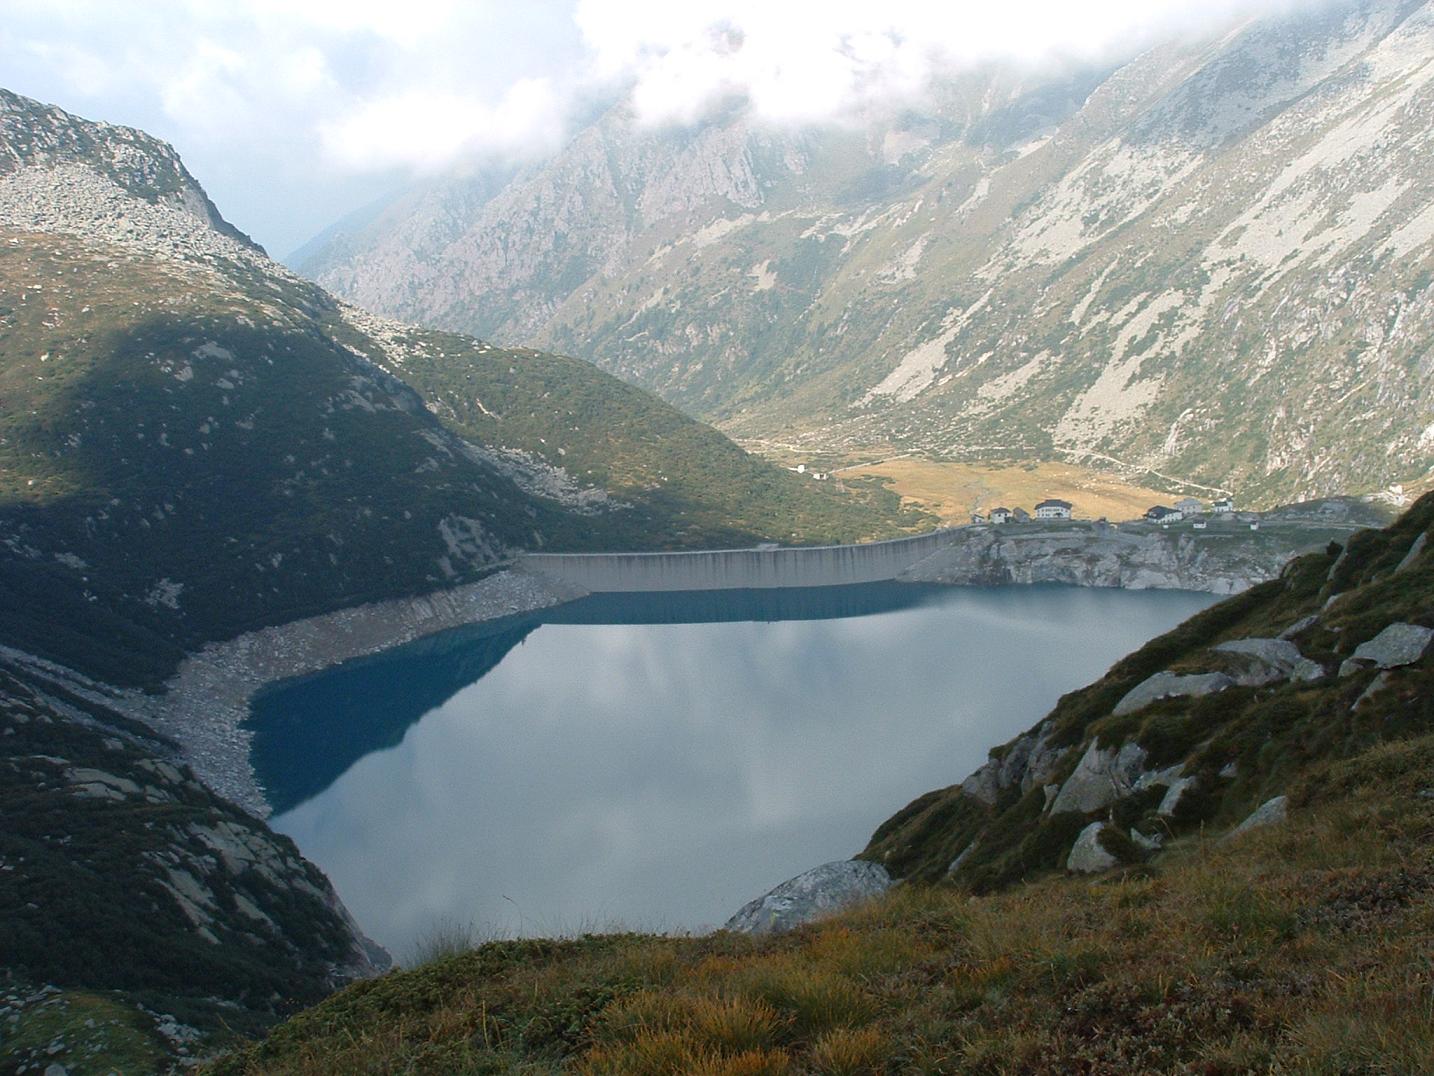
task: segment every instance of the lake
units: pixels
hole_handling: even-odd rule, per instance
[[[364,930],[401,959],[436,928],[471,924],[482,934],[559,934],[591,929],[695,930],[719,925],[742,904],[801,870],[858,852],[877,825],[919,794],[960,781],[998,745],[1037,722],[1063,693],[1089,682],[1125,654],[1216,600],[1205,594],[1054,587],[959,588],[888,583],[811,589],[594,596],[556,609],[447,633],[263,692],[253,704],[254,763],[276,812],[272,824],[327,873]]]

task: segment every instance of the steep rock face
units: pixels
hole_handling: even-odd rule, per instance
[[[520,336],[586,357],[744,435],[823,449],[880,444],[957,456],[1061,457],[1176,475],[1266,501],[1365,489],[1422,475],[1434,462],[1429,342],[1434,338],[1434,183],[1428,170],[1434,90],[1434,6],[1414,0],[1339,0],[1231,24],[1204,40],[1167,43],[1111,72],[1084,72],[1035,85],[999,71],[980,71],[940,88],[926,114],[852,133],[767,134],[729,113],[682,133],[632,130],[619,108],[582,133],[549,165],[513,178],[490,195],[459,181],[432,186],[357,233],[305,252],[303,271],[380,309],[426,322]]]
[[[1277,574],[1292,548],[1288,540],[1250,541],[1248,536],[1228,537],[1172,533],[1136,526],[1111,527],[1101,524],[1077,523],[1052,525],[966,527],[957,531],[954,543],[913,567],[901,577],[915,581],[986,585],[1053,583],[1087,586],[1112,586],[1130,589],[1173,588],[1232,594]]]

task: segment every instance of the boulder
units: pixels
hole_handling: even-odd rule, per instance
[[[1134,712],[1162,698],[1177,697],[1198,697],[1222,691],[1236,684],[1232,678],[1222,673],[1209,673],[1182,675],[1164,671],[1151,676],[1127,693],[1115,706],[1112,714],[1119,716]]]
[[[1067,858],[1066,869],[1073,872],[1084,873],[1094,873],[1107,870],[1118,865],[1118,860],[1101,845],[1099,838],[1108,823],[1098,821],[1086,826],[1077,837]]]
[[[1225,642],[1213,647],[1218,652],[1238,655],[1249,660],[1255,667],[1247,677],[1237,677],[1237,682],[1248,687],[1286,679],[1305,681],[1317,679],[1324,675],[1324,667],[1305,658],[1294,643],[1284,639],[1248,638]]]
[[[835,913],[882,894],[893,884],[889,873],[878,864],[859,860],[844,860],[823,864],[791,879],[745,905],[726,922],[724,930],[749,934],[766,934],[783,932]]]
[[[1142,773],[1147,752],[1136,743],[1127,743],[1118,748],[1100,749],[1094,739],[1070,776],[1062,786],[1049,808],[1052,814],[1070,811],[1085,813],[1103,808],[1135,790]]]
[[[996,759],[990,759],[961,782],[960,787],[963,793],[989,805],[994,805],[1000,790],[1000,782],[1001,762]]]
[[[1406,623],[1393,623],[1373,638],[1359,645],[1348,659],[1341,664],[1339,673],[1342,678],[1367,668],[1387,669],[1411,664],[1420,660],[1434,638],[1434,629]]]
[[[1227,835],[1225,839],[1230,839],[1256,828],[1285,822],[1288,816],[1288,803],[1287,796],[1279,795],[1265,802],[1253,812]]]
[[[1297,620],[1280,632],[1278,639],[1292,639],[1318,623],[1319,619],[1318,614],[1311,614]]]

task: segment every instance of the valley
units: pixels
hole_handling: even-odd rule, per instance
[[[281,35],[250,57],[183,35],[209,8],[165,7],[176,46],[145,80],[134,71],[159,23],[94,56],[29,40],[29,9],[0,35],[0,57],[36,56],[109,107],[131,121],[149,94],[172,131],[217,108],[224,138],[181,143],[202,175],[220,155],[255,193],[306,187],[326,213],[357,189],[388,192],[279,262],[224,214],[170,143],[0,87],[0,1070],[51,1076],[371,1072],[652,1074],[1420,1072],[1434,1068],[1428,955],[1434,935],[1434,182],[1434,1],[1330,0],[1316,4],[1223,7],[1038,62],[913,54],[894,23],[834,37],[827,61],[863,70],[860,109],[771,117],[744,74],[667,116],[645,80],[751,70],[773,25],[737,15],[664,54],[681,20],[644,25],[638,53],[599,78],[598,4],[568,13],[588,59],[487,109],[472,94],[503,65],[465,70],[465,98],[426,85],[399,99],[342,97],[453,14],[274,8],[257,21]],[[251,105],[273,93],[269,118],[328,102],[264,151],[292,157],[263,174]],[[259,55],[288,56],[263,92],[241,84]],[[242,38],[256,16],[238,4],[219,36]],[[342,177],[364,145],[390,163]],[[483,141],[523,127],[523,148]]]

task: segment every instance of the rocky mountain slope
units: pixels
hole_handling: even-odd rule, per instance
[[[362,938],[324,876],[301,857],[292,843],[211,791],[178,759],[174,744],[126,716],[104,696],[69,678],[64,671],[7,651],[0,653],[0,808],[5,819],[0,841],[0,981],[63,991],[81,989],[111,992],[136,1036],[162,1058],[204,1032],[257,1030],[278,1016],[388,965],[388,956]],[[19,1005],[0,1042],[0,1061],[11,1065],[44,1057],[44,1064],[70,1064],[77,1073],[92,1063],[76,1045],[83,1014],[72,1027],[56,1027],[26,1054],[26,1005]],[[114,1043],[103,1046],[112,1063]]]
[[[338,293],[404,318],[557,348],[588,359],[746,437],[827,450],[885,445],[953,458],[1067,458],[1228,488],[1262,503],[1378,488],[1424,476],[1434,464],[1429,348],[1434,332],[1434,181],[1427,166],[1434,95],[1434,5],[1418,0],[1336,0],[1233,23],[1202,39],[1170,41],[1109,71],[1075,71],[1039,79],[1005,70],[977,70],[938,88],[928,109],[879,121],[865,131],[780,133],[753,127],[738,108],[686,130],[637,130],[620,105],[579,134],[552,161],[502,182],[490,177],[433,182],[299,252],[294,264]]]
[[[521,549],[618,547],[855,538],[896,525],[896,498],[874,491],[865,503],[751,458],[719,434],[584,363],[406,327],[366,315],[287,273],[223,221],[169,148],[140,133],[85,121],[12,94],[0,96],[0,480],[0,639],[116,682],[152,684],[199,642],[375,598],[429,590],[476,577]]]
[[[774,1073],[967,1072],[977,1073],[1426,1072],[1434,1052],[1434,1029],[1426,1019],[1434,910],[1434,494],[1393,524],[1291,561],[1280,577],[1214,606],[1119,662],[1098,682],[1064,697],[1052,713],[961,784],[920,798],[880,828],[860,860],[818,868],[743,909],[725,931],[698,938],[624,934],[489,944],[348,988],[215,1065],[221,1074],[342,1072],[362,1065],[390,1071],[514,1071]],[[850,895],[865,902],[830,914]]]
[[[1032,731],[993,751],[989,762],[958,785],[920,798],[879,828],[862,857],[884,865],[894,877],[955,882],[981,892],[1056,869],[1091,870],[1145,860],[1169,840],[1210,827],[1226,829],[1259,806],[1281,817],[1305,768],[1386,742],[1429,732],[1434,723],[1434,578],[1434,495],[1428,495],[1386,530],[1365,530],[1323,551],[1291,560],[1279,577],[1216,605],[1116,664],[1100,681],[1066,696]]]

